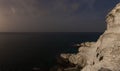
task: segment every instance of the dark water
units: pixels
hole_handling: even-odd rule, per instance
[[[18,71],[24,71],[29,69],[29,71],[34,67],[48,68],[54,65],[55,61],[55,59],[59,54],[64,52],[65,53],[69,52],[70,53],[77,52],[77,48],[74,48],[73,46],[74,44],[83,42],[88,41],[96,41],[98,38],[102,33],[0,33],[0,71],[6,71],[3,69],[14,69],[12,70],[17,71],[18,69],[22,69]]]

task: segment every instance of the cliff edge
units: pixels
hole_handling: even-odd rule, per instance
[[[107,28],[103,34],[101,35],[97,41],[98,42],[90,42],[82,43],[78,50],[78,53],[76,54],[61,54],[61,57],[64,59],[68,59],[70,63],[72,63],[76,65],[75,69],[76,68],[80,70],[78,71],[120,71],[120,3],[116,5],[112,10],[113,11],[110,11],[106,17]],[[70,69],[72,68],[67,68],[63,70],[66,71],[74,71]]]

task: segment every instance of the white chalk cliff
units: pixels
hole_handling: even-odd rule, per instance
[[[82,46],[78,49],[78,53],[76,54],[61,54],[61,57],[65,59],[67,59],[72,63],[77,64],[75,65],[80,66],[83,68],[79,71],[120,71],[120,3],[116,5],[112,10],[113,11],[110,11],[106,17],[107,28],[103,34],[101,35],[97,41],[98,42],[90,42],[84,43],[84,46],[82,42]]]

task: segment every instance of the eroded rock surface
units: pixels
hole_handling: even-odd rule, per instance
[[[82,43],[80,48],[78,49],[78,53],[76,54],[61,54],[61,57],[67,59],[72,63],[79,67],[82,67],[82,70],[80,69],[79,71],[120,71],[120,3],[118,4],[113,8],[111,12],[109,12],[106,18],[107,28],[105,31],[100,37],[97,42],[90,42]]]

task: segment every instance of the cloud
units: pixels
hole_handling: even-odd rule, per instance
[[[81,4],[84,4],[88,6],[88,8],[93,9],[95,7],[93,7],[96,1],[97,0],[81,0]]]
[[[82,12],[90,11],[94,10],[94,5],[96,2],[96,0],[54,0],[52,4],[53,4],[48,10],[50,14],[54,13],[52,14],[61,16],[66,15],[68,15],[66,16],[73,14],[77,12],[80,14]]]
[[[24,15],[22,16],[27,15],[27,16],[29,15],[33,16],[33,15],[37,16],[35,15],[42,16],[46,16],[51,15],[49,16],[54,15],[52,16],[57,15],[69,15],[75,12],[80,10],[82,11],[86,10],[82,8],[91,9],[93,9],[93,6],[96,0],[50,0],[52,1],[46,0],[1,0],[0,3],[0,10],[2,14],[3,12],[3,15],[17,15],[21,16]]]
[[[76,29],[72,31],[74,31],[76,31],[80,28],[81,28],[85,29],[81,26],[86,26],[82,24],[87,22],[84,20],[91,20],[93,21],[97,19],[99,15],[98,13],[92,11],[94,8],[94,2],[95,4],[96,0],[0,0],[0,18],[2,19],[2,23],[4,23],[3,28],[1,28],[5,30],[6,31],[42,31],[55,31],[53,30],[61,31],[59,30],[66,31],[71,31],[73,30],[72,29],[72,28]],[[88,21],[86,25],[89,23]],[[92,18],[89,17],[93,16],[92,17]],[[0,22],[1,24],[1,19]]]
[[[75,3],[73,4],[72,5],[72,9],[75,11],[79,9],[80,5],[81,4]]]

